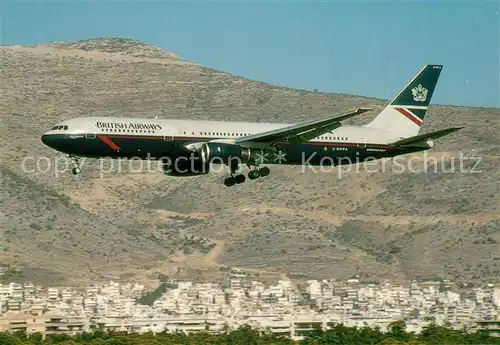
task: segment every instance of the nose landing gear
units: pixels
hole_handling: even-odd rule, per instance
[[[72,173],[73,175],[77,175],[81,173],[81,171],[78,160],[78,157],[71,155],[70,154],[71,163],[73,167],[72,169]]]

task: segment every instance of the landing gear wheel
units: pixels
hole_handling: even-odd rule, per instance
[[[250,180],[252,180],[257,179],[260,175],[258,170],[252,170],[248,172],[248,176]]]
[[[267,167],[263,167],[258,170],[260,176],[264,177],[270,174],[270,169]]]
[[[237,175],[234,177],[235,183],[239,184],[244,183],[246,179],[245,175],[241,174],[239,175]]]
[[[229,177],[224,180],[224,184],[226,187],[230,187],[235,185],[236,182],[234,177]]]
[[[73,168],[72,171],[73,175],[77,175],[81,173],[81,172],[80,168]]]

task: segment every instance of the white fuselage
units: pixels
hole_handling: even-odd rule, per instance
[[[55,134],[84,135],[88,136],[97,135],[111,135],[158,136],[168,139],[173,137],[196,138],[204,138],[208,140],[223,139],[233,140],[239,137],[250,135],[286,127],[292,125],[285,123],[230,122],[218,121],[160,119],[112,117],[79,117],[60,122],[54,128],[60,126],[67,126],[67,129],[52,129],[44,134],[48,135]],[[329,133],[320,136],[309,141],[328,142],[361,143],[387,144],[405,138],[399,133],[362,126],[342,126]],[[123,129],[113,124],[132,124]],[[140,128],[144,124],[152,126],[149,128]]]

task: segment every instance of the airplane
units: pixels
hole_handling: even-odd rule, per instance
[[[418,73],[372,121],[362,126],[341,125],[343,121],[374,109],[362,107],[321,119],[315,119],[293,124],[277,123],[235,122],[113,117],[78,117],[60,122],[42,135],[41,139],[44,144],[56,150],[69,155],[73,166],[72,172],[76,175],[81,172],[78,162],[79,157],[101,158],[150,159],[158,161],[166,175],[180,177],[209,174],[211,164],[220,164],[227,166],[230,174],[223,182],[228,187],[245,182],[246,178],[240,168],[244,163],[249,169],[248,178],[252,180],[269,175],[271,169],[265,165],[278,164],[316,166],[327,164],[337,166],[402,155],[429,149],[435,146],[434,140],[465,127],[454,127],[419,135],[428,108],[443,66],[427,64]]]

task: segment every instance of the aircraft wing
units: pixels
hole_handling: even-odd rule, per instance
[[[295,143],[307,142],[308,141],[341,126],[340,121],[362,114],[373,109],[374,108],[358,108],[358,109],[341,114],[336,115],[328,118],[314,120],[310,120],[283,128],[254,134],[248,136],[240,137],[235,140],[235,144],[243,144],[251,142],[256,143],[265,143],[272,144],[281,141],[287,141]]]

